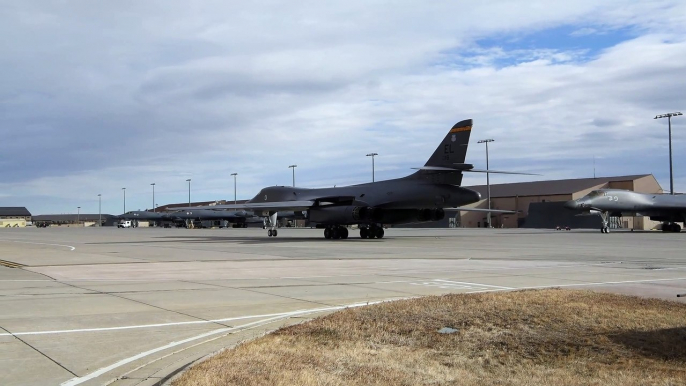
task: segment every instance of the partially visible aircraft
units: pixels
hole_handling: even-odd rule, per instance
[[[276,223],[278,211],[306,211],[309,220],[325,226],[324,235],[326,239],[344,239],[348,237],[347,225],[359,225],[361,238],[382,238],[384,234],[383,224],[395,224],[437,221],[444,218],[446,209],[453,208],[457,210],[502,213],[515,212],[461,207],[481,200],[479,193],[460,186],[464,172],[487,172],[475,169],[473,165],[464,163],[472,126],[472,119],[460,121],[453,126],[424,166],[411,175],[401,178],[344,187],[310,189],[280,186],[264,188],[252,199],[243,204],[213,206],[214,209],[248,209],[259,215],[270,216],[269,237],[277,236]],[[491,171],[487,171],[491,173],[526,174]]]
[[[681,226],[677,223],[686,221],[686,195],[652,194],[647,194],[617,189],[600,189],[591,192],[580,199],[568,201],[564,206],[569,209],[578,211],[582,213],[600,215],[602,220],[601,233],[609,233],[608,216],[620,216],[624,215],[635,216],[648,216],[651,220],[663,222],[662,230],[666,232],[681,232]]]

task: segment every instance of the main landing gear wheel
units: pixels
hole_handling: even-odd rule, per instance
[[[279,234],[278,233],[276,229],[272,230],[270,230],[272,229],[268,230],[268,237],[275,237]]]
[[[681,232],[681,227],[679,224],[675,223],[663,223],[662,228],[663,232],[674,232],[676,233]]]
[[[370,238],[368,239],[378,238],[380,239],[384,237],[384,230],[381,226],[371,225],[373,226],[360,228],[360,237],[363,239]]]
[[[349,235],[348,229],[346,227],[342,226],[332,226],[325,228],[324,233],[325,240],[326,239],[347,239]]]

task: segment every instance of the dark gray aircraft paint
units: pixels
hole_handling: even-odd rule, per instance
[[[454,125],[449,131],[424,166],[411,175],[401,178],[344,187],[322,188],[312,189],[278,186],[264,188],[254,197],[244,204],[217,206],[213,209],[245,209],[254,210],[255,214],[269,216],[271,226],[268,232],[269,237],[278,235],[275,227],[277,214],[281,211],[307,211],[308,219],[325,227],[324,234],[325,238],[344,239],[348,237],[347,225],[359,225],[361,238],[381,238],[385,235],[382,224],[394,224],[436,221],[445,217],[445,208],[456,208],[476,202],[480,200],[480,194],[460,186],[464,172],[476,171],[471,164],[464,164],[472,126],[472,120],[464,120]],[[462,208],[459,210],[488,211],[483,209]],[[503,212],[494,210],[490,212]]]
[[[677,223],[686,221],[686,195],[650,194],[646,194],[617,189],[601,189],[593,191],[580,199],[569,201],[565,204],[566,208],[581,212],[601,215],[603,222],[600,232],[609,233],[608,216],[620,216],[625,215],[650,217],[651,220],[663,222],[663,231],[680,232],[681,226]]]
[[[189,221],[221,220],[244,227],[249,223],[263,222],[262,218],[259,217],[250,212],[244,211],[225,211],[227,210],[218,211],[207,209],[199,209],[195,208],[181,211],[166,212],[133,211],[117,216],[121,219],[139,221],[171,221],[177,223],[185,223]]]

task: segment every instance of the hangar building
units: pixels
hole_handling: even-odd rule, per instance
[[[663,193],[662,189],[652,174],[624,176],[555,180],[501,184],[491,184],[491,209],[519,211],[517,214],[491,214],[492,227],[515,228],[519,227],[534,228],[554,228],[555,226],[590,227],[600,226],[599,216],[575,216],[574,213],[562,207],[563,202],[582,197],[594,190],[603,188],[622,189],[645,193]],[[611,218],[611,228],[651,229],[658,223],[642,217]],[[468,227],[484,227],[487,223],[486,213],[474,212],[462,212],[454,219],[455,226]],[[467,187],[480,193],[483,199],[469,207],[487,208],[487,185]]]
[[[24,207],[0,207],[0,227],[25,227],[27,224],[27,222],[31,222],[32,214]]]

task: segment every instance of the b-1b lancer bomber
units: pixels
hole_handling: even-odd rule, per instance
[[[662,230],[666,232],[681,232],[681,226],[677,223],[686,221],[686,195],[652,194],[647,194],[617,189],[598,189],[579,199],[570,201],[565,204],[566,208],[590,214],[597,214],[601,216],[602,220],[601,233],[609,233],[608,216],[636,215],[650,217],[651,221],[663,221]]]
[[[486,172],[474,169],[473,165],[464,163],[473,120],[463,120],[452,127],[428,161],[414,173],[402,178],[343,187],[323,188],[302,188],[279,186],[264,188],[253,198],[244,204],[216,206],[212,209],[248,209],[259,215],[270,216],[269,237],[277,236],[276,222],[278,211],[307,211],[308,220],[325,227],[324,234],[325,239],[348,239],[348,225],[359,225],[361,239],[382,238],[384,234],[383,224],[397,224],[436,221],[443,219],[447,208],[457,208],[481,200],[479,193],[460,186],[464,172]],[[461,208],[457,210],[488,212],[488,209]],[[509,211],[490,210],[500,213]],[[509,173],[505,172],[489,171],[493,173]]]

